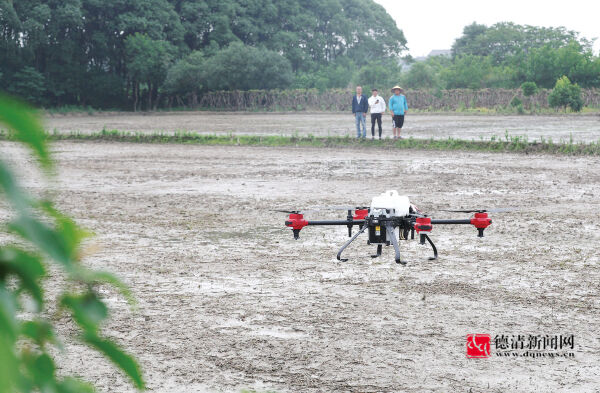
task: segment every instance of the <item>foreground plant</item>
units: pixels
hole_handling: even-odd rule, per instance
[[[89,235],[70,218],[56,209],[51,200],[40,200],[31,196],[20,187],[15,175],[0,156],[0,203],[8,207],[12,219],[7,223],[0,221],[0,234],[19,239],[13,244],[0,246],[0,393],[11,392],[90,392],[94,390],[92,385],[70,376],[58,377],[56,372],[62,354],[53,323],[46,316],[49,302],[55,302],[59,309],[69,314],[79,329],[78,339],[102,353],[127,375],[135,386],[141,390],[145,386],[137,362],[113,341],[102,336],[99,331],[101,324],[108,316],[107,307],[97,292],[98,285],[107,284],[116,288],[131,302],[131,295],[123,284],[114,276],[106,272],[87,269],[81,262],[82,241]],[[44,174],[51,178],[54,169],[41,125],[30,109],[0,94],[0,122],[11,130],[12,138],[23,143],[31,150]],[[58,281],[59,277],[49,277],[47,273],[50,262],[59,267],[60,274],[64,276],[66,284],[62,286],[58,299],[49,300],[44,295],[44,289],[49,279]]]

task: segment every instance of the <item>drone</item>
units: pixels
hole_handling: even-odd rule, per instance
[[[347,226],[349,240],[342,246],[337,254],[337,259],[343,262],[349,260],[341,257],[345,249],[364,232],[368,232],[367,245],[377,245],[376,254],[371,255],[372,259],[381,256],[383,246],[393,245],[395,252],[395,263],[405,265],[406,261],[401,260],[399,244],[399,240],[406,240],[415,240],[415,231],[418,236],[421,245],[429,243],[433,252],[433,257],[429,257],[429,260],[436,260],[438,256],[437,248],[429,236],[434,225],[472,225],[477,229],[478,237],[484,237],[484,230],[493,223],[487,214],[491,212],[503,212],[515,210],[511,208],[485,209],[443,210],[448,212],[473,213],[472,217],[465,219],[434,219],[422,213],[416,206],[412,204],[407,196],[399,195],[396,190],[389,190],[371,199],[371,206],[345,207],[332,207],[323,210],[347,210],[347,216],[345,220],[324,220],[318,221],[306,220],[303,213],[316,210],[275,210],[279,212],[289,213],[289,217],[285,222],[285,226],[291,228],[293,232],[294,239],[299,239],[300,231],[307,226]],[[352,230],[356,225],[359,230],[352,236]]]

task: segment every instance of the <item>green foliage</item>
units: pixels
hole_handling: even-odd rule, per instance
[[[541,48],[532,50],[525,60],[522,65],[523,72],[527,80],[534,81],[539,86],[547,88],[551,88],[557,79],[564,75],[575,82],[580,83],[588,87],[600,86],[600,77],[598,73],[600,69],[596,69],[593,57],[590,52],[582,52],[582,47],[578,44],[573,42],[562,48],[555,49],[548,45]]]
[[[463,35],[456,40],[452,47],[453,57],[469,55],[489,57],[495,65],[504,64],[515,57],[546,46],[555,49],[563,47],[573,42],[577,42],[582,48],[591,49],[591,42],[579,36],[578,32],[567,30],[563,27],[553,28],[540,27],[525,25],[519,25],[509,22],[500,22],[489,27],[474,23],[465,27],[463,31]]]
[[[525,82],[521,84],[521,89],[525,97],[529,97],[534,95],[538,93],[538,88],[535,82]]]
[[[493,87],[511,87],[511,71],[501,66],[494,66],[490,57],[477,56],[471,55],[464,55],[466,56],[457,57],[450,66],[441,70],[440,75],[446,88],[450,89],[455,88],[464,88],[477,89]]]
[[[236,42],[223,49],[218,51],[215,55],[206,60],[205,67],[206,82],[209,89],[214,90],[241,90],[286,88],[292,83],[292,71],[290,63],[287,59],[275,52],[266,49],[252,47]]]
[[[290,87],[296,89],[311,89],[315,88],[321,91],[333,88],[347,88],[356,77],[357,71],[356,65],[352,60],[338,58],[335,62],[322,66],[310,71],[298,71]]]
[[[55,360],[50,354],[56,352],[51,348],[59,345],[51,322],[44,318],[47,308],[47,300],[44,296],[44,283],[49,261],[58,266],[67,282],[61,290],[59,306],[72,317],[81,332],[81,340],[101,352],[116,364],[131,380],[137,388],[144,389],[144,383],[140,370],[134,359],[110,340],[103,338],[99,332],[101,324],[108,317],[108,311],[97,290],[98,284],[108,284],[122,290],[126,297],[131,297],[121,282],[109,273],[90,270],[81,264],[82,247],[81,241],[90,235],[83,230],[71,219],[54,208],[50,200],[38,200],[27,193],[19,186],[17,179],[7,164],[0,159],[0,194],[14,214],[6,227],[19,241],[15,245],[0,245],[0,392],[93,392],[93,386],[73,378],[57,375]],[[44,132],[38,120],[28,108],[4,96],[0,96],[0,122],[9,127],[13,138],[22,142],[31,150],[46,173],[51,176],[52,165]]]
[[[563,107],[566,111],[567,107],[576,112],[582,111],[583,103],[581,96],[581,88],[576,84],[571,83],[571,82],[567,76],[563,76],[557,80],[553,90],[548,97],[549,105],[555,108]]]
[[[432,89],[441,87],[441,83],[439,75],[431,65],[424,62],[418,62],[413,64],[407,72],[403,75],[402,80],[405,87],[412,88],[421,88]]]
[[[127,74],[135,86],[134,93],[134,110],[137,110],[137,104],[140,94],[140,85],[142,82],[146,84],[147,96],[148,99],[147,104],[150,110],[152,107],[153,99],[156,95],[166,76],[166,73],[172,59],[171,52],[171,46],[168,42],[160,40],[154,40],[144,34],[137,33],[128,37],[125,41],[125,50],[127,62]]]
[[[504,138],[493,136],[488,140],[467,140],[451,138],[441,139],[408,138],[400,140],[387,139],[381,140],[359,139],[346,136],[335,136],[317,137],[313,135],[303,136],[285,136],[271,135],[267,136],[222,134],[198,134],[197,132],[181,131],[174,133],[158,133],[127,132],[116,130],[105,130],[97,133],[87,133],[55,134],[50,136],[54,139],[61,140],[105,140],[119,142],[154,143],[178,143],[208,145],[263,146],[286,146],[337,147],[383,148],[441,150],[476,150],[474,151],[537,153],[600,156],[600,142],[576,143],[571,140],[567,142],[553,143],[551,139],[546,139],[542,137],[540,141],[529,141],[527,137],[505,134]]]
[[[385,63],[375,62],[364,66],[359,70],[354,83],[363,85],[368,90],[371,88],[376,88],[380,91],[389,91],[389,88],[399,83],[401,72],[399,65],[394,61]],[[366,91],[367,95],[370,92]]]
[[[14,94],[18,94],[25,100],[32,103],[37,104],[43,103],[43,99],[46,89],[44,76],[32,67],[26,65],[22,70],[18,71],[12,76],[10,84],[6,87],[8,92]]]
[[[162,97],[161,87],[172,64],[187,57],[192,52],[201,51],[207,61],[235,43],[277,54],[285,60],[274,58],[282,76],[278,79],[276,71],[269,74],[276,77],[276,86],[286,86],[293,77],[289,75],[288,66],[302,79],[316,70],[325,69],[317,80],[300,84],[326,86],[342,86],[336,69],[346,61],[362,66],[376,59],[394,59],[406,49],[406,39],[386,10],[372,0],[357,1],[319,0],[252,0],[244,1],[222,0],[73,0],[55,1],[32,0],[22,1],[0,0],[0,87],[36,104],[54,106],[96,106],[102,108],[154,108]],[[173,70],[165,91],[177,88],[176,94],[184,94],[175,86],[189,75],[190,63],[185,61]],[[239,85],[238,80],[225,83],[223,75],[216,71],[216,86]],[[258,86],[255,79],[250,85],[256,88],[269,88],[269,83]],[[227,64],[221,57],[215,64]],[[208,89],[210,84],[202,83],[202,89]],[[327,67],[335,63],[334,73]]]
[[[165,90],[169,93],[180,94],[198,94],[198,92],[202,90],[206,83],[204,73],[204,57],[201,51],[194,51],[185,58],[178,61],[168,70],[164,86]]]
[[[522,106],[522,101],[518,96],[514,96],[510,103],[511,106],[514,107]]]

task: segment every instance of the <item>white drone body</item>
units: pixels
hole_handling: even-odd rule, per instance
[[[370,207],[370,216],[378,217],[382,215],[386,217],[404,217],[409,215],[411,206],[408,196],[398,194],[397,190],[389,190],[373,198]]]

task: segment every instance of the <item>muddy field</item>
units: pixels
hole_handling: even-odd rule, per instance
[[[218,133],[269,135],[315,135],[322,136],[357,135],[352,114],[328,113],[273,113],[189,112],[151,114],[104,114],[73,116],[56,115],[48,117],[46,123],[48,130],[62,132],[98,132],[104,128],[140,132],[172,132],[180,130],[211,134]],[[543,138],[547,139],[552,138],[554,142],[567,141],[572,137],[574,141],[600,141],[600,115],[507,116],[455,115],[418,114],[408,113],[403,131],[405,136],[419,138],[444,138],[451,137],[470,140],[488,139],[494,135],[504,138],[506,131],[511,135],[527,136],[531,140]],[[384,116],[383,127],[383,136],[388,137],[392,136],[391,120],[389,116]],[[366,121],[370,137],[370,116]]]
[[[395,392],[399,391],[474,392],[593,392],[600,386],[599,296],[600,159],[557,156],[505,155],[483,153],[227,147],[62,142],[53,145],[60,168],[58,197],[61,206],[97,234],[98,252],[86,261],[92,266],[116,272],[130,286],[139,302],[138,310],[128,310],[125,301],[110,291],[105,294],[114,314],[105,331],[139,357],[151,392],[237,392],[243,389],[284,392]],[[461,218],[466,215],[439,212],[448,208],[519,206],[523,211],[492,215],[494,222],[481,240],[473,227],[435,227],[432,236],[440,252],[440,260],[429,262],[430,249],[415,242],[400,243],[407,266],[395,265],[391,247],[377,260],[367,256],[374,251],[364,238],[350,247],[345,264],[334,259],[338,248],[346,239],[346,228],[304,228],[297,242],[283,225],[286,216],[269,209],[335,204],[367,204],[373,195],[395,188],[435,217]],[[471,333],[498,335],[575,335],[574,358],[514,358],[466,359],[465,336]],[[67,340],[67,371],[82,375],[106,392],[134,391],[124,378],[98,356]],[[15,144],[2,142],[0,152],[28,174],[27,186],[37,192],[43,185],[22,162],[27,159]],[[59,321],[61,332],[71,331],[72,325],[64,318]]]

